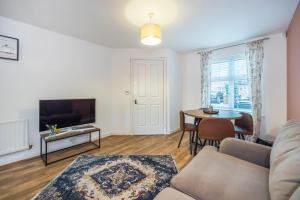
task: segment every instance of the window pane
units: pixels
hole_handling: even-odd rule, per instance
[[[246,110],[250,110],[251,108],[250,90],[249,85],[247,80],[235,80],[234,85],[234,107],[235,109]]]
[[[232,109],[241,110],[249,112],[252,108],[250,96],[250,87],[248,81],[248,70],[244,59],[237,60],[229,60],[225,62],[211,64],[211,73],[210,96],[210,104],[215,107],[219,109]]]
[[[228,76],[229,69],[229,65],[226,61],[225,63],[220,63],[212,64],[211,67],[211,77],[212,81],[214,79],[223,78]]]
[[[236,60],[235,62],[234,60],[235,77],[242,78],[247,78],[247,69],[245,60]]]
[[[219,108],[229,108],[229,81],[213,81],[215,82],[211,82],[211,89],[210,102],[212,106]]]

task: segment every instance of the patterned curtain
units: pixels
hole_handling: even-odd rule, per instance
[[[209,93],[210,87],[210,77],[209,62],[211,51],[207,51],[205,52],[200,52],[200,58],[201,76],[201,107],[208,107],[210,103],[209,97],[210,95],[210,91]]]
[[[254,139],[258,137],[260,133],[262,114],[262,83],[263,67],[264,51],[263,40],[258,40],[260,41],[249,42],[251,43],[246,44],[246,60],[249,72],[248,74],[249,80],[251,87],[252,109],[253,122],[254,126],[254,131],[253,135]]]

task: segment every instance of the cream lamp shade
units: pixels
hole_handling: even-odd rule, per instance
[[[161,43],[161,27],[159,25],[151,23],[150,23],[142,26],[140,30],[140,34],[141,42],[142,44],[152,46],[157,45]]]
[[[152,46],[157,45],[161,43],[161,27],[157,24],[151,23],[151,19],[153,16],[153,14],[151,12],[149,15],[150,19],[150,23],[148,23],[142,26],[140,30],[140,36],[141,42],[142,44]]]

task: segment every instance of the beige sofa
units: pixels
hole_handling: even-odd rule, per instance
[[[155,200],[190,200],[194,199],[205,200],[216,200],[220,199],[233,200],[262,200],[266,199],[279,200],[284,200],[288,199],[295,200],[300,200],[300,121],[289,121],[280,131],[276,139],[272,148],[265,146],[232,138],[226,139],[221,143],[219,151],[216,148],[209,146],[204,147],[192,161],[176,176],[171,181],[171,187],[165,189],[156,196]]]

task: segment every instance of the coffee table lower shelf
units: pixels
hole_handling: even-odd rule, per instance
[[[100,149],[101,143],[101,136],[100,129],[98,128],[96,128],[90,131],[83,131],[83,132],[78,134],[78,130],[77,133],[75,135],[71,135],[69,134],[68,136],[55,139],[47,141],[45,138],[45,136],[41,135],[40,140],[40,156],[42,159],[45,165],[46,166],[50,164],[52,164],[68,158],[76,156],[80,154],[85,153],[92,150],[99,149]],[[85,134],[89,134],[89,141],[68,147],[53,151],[49,152],[48,151],[48,143],[50,143],[56,141],[78,136],[85,135]],[[73,148],[77,146],[83,145],[84,144],[91,144],[96,147],[68,156],[49,162],[48,161],[48,156],[53,153]],[[91,134],[94,132],[98,132],[98,144],[94,143],[91,139]],[[43,142],[44,140],[45,147],[44,152],[46,153],[43,153]]]

